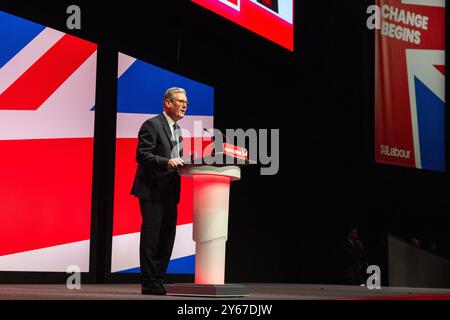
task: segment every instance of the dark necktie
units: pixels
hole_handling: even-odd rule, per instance
[[[177,155],[178,157],[182,157],[183,156],[182,137],[179,130],[180,130],[180,128],[175,122],[173,126],[174,134],[174,138],[176,145]]]

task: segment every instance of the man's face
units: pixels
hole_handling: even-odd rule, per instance
[[[173,120],[177,121],[183,118],[184,118],[186,110],[187,110],[188,102],[186,95],[183,93],[175,93],[171,99],[166,100],[166,105],[167,109],[166,111]]]

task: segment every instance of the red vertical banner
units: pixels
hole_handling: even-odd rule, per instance
[[[445,0],[377,0],[381,15],[381,28],[376,32],[375,78],[375,159],[377,163],[397,165],[421,169],[444,171],[445,167],[445,29]]]

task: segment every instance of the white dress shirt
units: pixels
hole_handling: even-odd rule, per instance
[[[164,110],[163,113],[168,122],[170,130],[171,130],[171,140],[173,141],[175,140],[174,133],[174,127],[173,127],[176,122],[175,122]]]

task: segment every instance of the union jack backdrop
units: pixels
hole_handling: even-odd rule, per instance
[[[214,91],[212,87],[203,84],[173,73],[127,55],[120,53],[118,63],[118,103],[117,126],[114,219],[111,272],[119,272],[132,273],[139,272],[139,243],[141,219],[138,200],[130,193],[137,165],[135,160],[138,132],[143,122],[161,113],[163,104],[163,96],[166,90],[171,87],[181,87],[186,89],[188,99],[190,104],[184,118],[178,122],[183,131],[183,145],[184,155],[194,154],[201,155],[212,141],[210,137],[204,137],[203,127],[212,132],[213,124]],[[195,244],[192,238],[193,208],[192,178],[182,177],[181,192],[181,198],[178,208],[178,217],[175,244],[167,273],[193,274],[195,269]]]
[[[96,44],[78,38],[27,20],[0,11],[0,232],[0,271],[65,271],[69,265],[78,265],[83,272],[89,272],[89,253],[94,117],[96,70]]]

